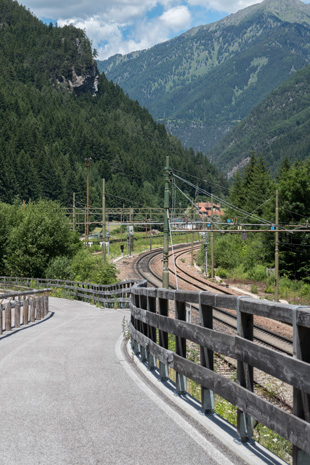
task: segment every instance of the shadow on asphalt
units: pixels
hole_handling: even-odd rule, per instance
[[[46,322],[48,320],[54,316],[55,312],[50,312],[50,314],[44,319],[31,324],[29,324],[20,328],[14,328],[8,333],[10,334],[1,335],[0,337],[0,341],[6,338],[10,337],[19,332],[22,331],[29,329],[33,327],[41,324]]]
[[[189,394],[181,395],[176,394],[176,384],[171,380],[161,381],[158,369],[150,370],[146,362],[142,362],[138,356],[137,359],[145,367],[146,371],[152,374],[154,379],[168,390],[176,397],[180,398],[188,405],[210,421],[228,435],[237,444],[247,449],[249,453],[261,460],[265,465],[279,465],[284,463],[281,460],[274,456],[271,457],[268,450],[261,446],[252,439],[245,443],[240,441],[236,428],[223,418],[214,413],[206,414],[202,412],[200,403],[193,397]],[[156,383],[149,380],[141,370],[139,370],[138,366],[133,363],[133,365],[143,378],[146,384],[152,384],[153,388],[157,391],[158,395],[163,398],[166,395],[156,387]],[[123,353],[127,356],[127,360],[129,359],[129,355],[124,343],[123,348]],[[203,429],[196,424],[197,428],[203,433]],[[188,418],[188,412],[183,412],[184,416]],[[180,412],[182,408],[177,406],[176,410]],[[169,405],[172,404],[165,398]]]

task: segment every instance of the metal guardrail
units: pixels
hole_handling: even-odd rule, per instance
[[[143,362],[147,362],[150,369],[157,369],[156,359],[159,360],[159,375],[163,381],[168,378],[168,366],[176,370],[176,393],[180,395],[186,393],[186,383],[188,378],[201,385],[202,398],[201,405],[203,412],[210,413],[213,409],[213,397],[215,392],[237,408],[237,428],[241,441],[245,442],[251,438],[253,431],[253,418],[285,438],[293,444],[293,465],[305,465],[310,464],[310,307],[288,305],[243,297],[221,295],[208,292],[195,292],[175,291],[134,286],[132,291],[130,335],[134,353],[140,356]],[[253,315],[276,320],[293,325],[293,357],[281,353],[253,342]],[[293,415],[260,397],[253,390],[253,367],[258,369],[292,386],[294,391]],[[213,308],[225,308],[237,311],[237,335],[229,335],[213,330]],[[237,382],[214,372],[214,352],[237,359]],[[200,325],[191,324],[186,321],[188,303],[199,304]],[[200,364],[187,359],[187,348],[186,341],[196,344],[200,350]],[[175,336],[175,351],[168,350],[168,334]],[[169,304],[174,307],[175,318],[169,318]]]

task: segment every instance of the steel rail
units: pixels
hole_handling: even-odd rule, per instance
[[[271,347],[288,355],[292,355],[293,351],[292,342],[291,340],[275,333],[259,325],[254,325],[254,339],[264,345]],[[162,249],[158,249],[151,252],[147,252],[139,257],[135,264],[135,269],[138,275],[145,279],[153,286],[158,288],[162,287],[160,277],[151,269],[151,263],[155,257],[162,253]],[[237,320],[236,316],[229,312],[219,308],[215,308],[213,318],[217,321],[235,330],[237,327]],[[219,289],[219,286],[215,286],[208,282],[207,285],[204,281],[205,286],[204,288],[191,282],[187,279],[178,275],[178,278],[190,284],[200,290],[207,291],[206,286],[217,290],[218,292],[230,295],[236,295],[227,289]],[[191,250],[191,246],[184,247],[184,244],[174,247],[174,250],[183,248],[178,255],[178,257],[186,253]],[[199,311],[195,305],[190,305],[193,310]],[[183,270],[181,271],[191,277],[191,275]],[[197,281],[201,283],[202,281],[197,278]],[[169,287],[175,289],[174,285]],[[170,273],[174,273],[170,268]],[[192,279],[196,280],[193,276]]]

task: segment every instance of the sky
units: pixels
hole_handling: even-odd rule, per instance
[[[118,53],[125,54],[138,50],[146,49],[177,36],[193,27],[214,22],[232,13],[256,3],[261,3],[262,0],[64,0],[17,0],[28,8],[33,14],[46,23],[53,22],[61,26],[71,24],[86,31],[87,35],[92,42],[93,49],[97,50],[98,54],[97,58],[103,60]],[[310,0],[304,0],[304,3],[310,3]]]

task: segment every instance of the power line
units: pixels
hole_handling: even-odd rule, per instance
[[[260,217],[235,206],[229,202],[215,195],[213,195],[214,199],[222,205],[225,205],[240,214],[249,216],[264,224],[272,225],[273,223]],[[184,179],[173,173],[173,176],[185,183],[189,185],[193,188],[197,187],[190,182]],[[198,188],[200,192],[203,192],[206,196],[211,197],[211,193],[200,188]]]
[[[195,176],[181,170],[176,169],[172,170],[177,173],[180,173],[185,174],[189,177],[204,183],[212,184],[216,186],[219,186],[222,190],[226,190],[228,193],[230,189],[227,187],[222,186],[220,182],[217,182],[213,180],[199,178],[198,176]]]

